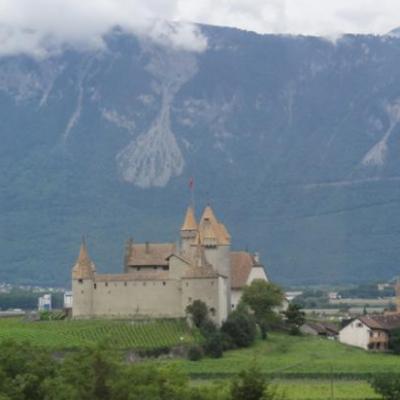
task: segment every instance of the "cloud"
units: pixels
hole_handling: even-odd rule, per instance
[[[340,33],[371,33],[380,34],[385,33],[400,25],[400,2],[396,0],[279,0],[183,0],[178,2],[179,15],[183,18],[191,21],[238,27],[263,33],[286,33],[316,35],[322,36]]]
[[[0,55],[10,55],[24,53],[39,57],[44,57],[50,53],[57,51],[66,44],[83,49],[98,49],[104,47],[104,35],[117,26],[124,30],[143,36],[147,36],[158,43],[191,51],[203,51],[207,46],[207,41],[197,26],[187,22],[177,21],[174,1],[162,0],[36,0],[0,0]]]
[[[261,33],[279,33],[308,34],[334,37],[340,33],[368,33],[383,34],[400,25],[400,2],[395,0],[224,0],[0,0],[0,54],[11,54],[26,53],[41,57],[58,50],[67,44],[80,48],[100,48],[104,46],[103,36],[114,27],[118,26],[129,32],[148,37],[161,44],[193,51],[203,51],[207,46],[206,39],[192,22],[236,27]]]

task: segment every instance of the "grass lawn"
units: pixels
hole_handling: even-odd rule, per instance
[[[2,318],[0,322],[0,340],[11,339],[18,341],[30,341],[33,345],[44,346],[56,350],[71,349],[106,341],[115,349],[168,347],[176,345],[193,343],[195,339],[187,327],[186,323],[182,320],[165,320],[146,322],[114,321],[110,320],[70,321],[48,321],[26,322],[18,318]]]
[[[269,335],[268,341],[259,341],[250,348],[225,352],[223,359],[212,359],[206,358],[198,362],[183,360],[178,361],[179,365],[192,376],[204,377],[208,374],[229,374],[236,373],[256,361],[264,373],[300,376],[309,375],[309,378],[318,377],[318,374],[326,374],[329,379],[331,373],[336,375],[349,374],[353,375],[383,372],[389,372],[400,373],[400,356],[387,354],[373,353],[350,347],[326,339],[308,336],[298,337],[275,333]]]

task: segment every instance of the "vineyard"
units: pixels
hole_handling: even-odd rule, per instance
[[[0,319],[0,340],[12,339],[18,341],[27,341],[39,346],[45,346],[52,349],[73,349],[106,341],[112,347],[118,349],[148,349],[189,344],[197,340],[183,320],[137,321],[116,321],[108,320],[74,321],[69,320],[63,321],[45,321],[29,322],[16,318]]]

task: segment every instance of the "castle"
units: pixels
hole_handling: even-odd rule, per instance
[[[258,256],[244,251],[231,251],[231,237],[227,229],[216,217],[211,207],[207,205],[198,224],[196,220],[193,207],[188,207],[180,233],[179,245],[172,243],[149,243],[139,244],[130,239],[126,244],[123,274],[97,274],[95,265],[89,257],[86,242],[82,242],[78,258],[72,270],[72,290],[73,296],[72,317],[77,318],[97,318],[102,317],[125,318],[180,318],[186,315],[185,308],[195,300],[201,300],[207,304],[211,318],[219,325],[225,320],[229,312],[236,307],[240,299],[243,287],[255,279],[268,280],[264,268],[260,263]]]

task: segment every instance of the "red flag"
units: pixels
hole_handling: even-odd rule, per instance
[[[189,183],[189,187],[191,191],[193,188],[194,182],[193,177],[190,177]]]

